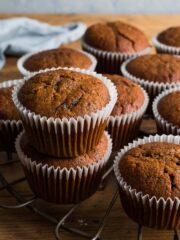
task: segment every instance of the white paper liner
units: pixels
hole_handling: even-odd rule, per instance
[[[16,106],[20,112],[22,117],[23,123],[26,130],[29,138],[33,146],[40,152],[50,155],[58,157],[72,157],[77,156],[89,151],[98,144],[105,128],[107,123],[107,120],[116,102],[117,98],[117,91],[115,86],[110,80],[103,76],[94,72],[89,71],[76,68],[63,68],[59,67],[50,69],[42,70],[38,73],[57,70],[60,69],[71,70],[82,73],[91,75],[101,80],[105,85],[109,91],[110,99],[109,103],[104,107],[96,112],[84,116],[80,116],[76,118],[61,118],[63,119],[57,118],[56,119],[38,115],[25,108],[18,100],[18,93],[24,83],[37,74],[37,73],[32,74],[24,79],[22,83],[18,84],[15,88],[13,92],[13,100]]]
[[[15,120],[4,120],[0,119],[0,139],[1,137],[0,144],[0,150],[5,151],[14,151],[14,142],[16,137],[22,129],[23,128],[21,119],[17,121]],[[21,80],[11,80],[7,81],[0,83],[0,88],[6,88],[14,86],[21,82]]]
[[[89,45],[82,40],[81,42],[82,48],[82,49],[90,53],[96,57],[98,61],[97,67],[97,71],[99,72],[106,73],[112,73],[110,74],[117,73],[121,73],[120,68],[121,64],[126,60],[135,57],[150,53],[151,49],[151,47],[145,48],[144,50],[134,53],[128,53],[112,52],[100,50],[93,47]]]
[[[159,34],[158,34],[152,38],[152,42],[155,47],[157,52],[159,53],[163,53],[175,55],[180,55],[180,47],[176,47],[170,46],[160,42],[158,39]]]
[[[31,71],[26,69],[24,65],[24,64],[28,59],[29,58],[34,55],[45,51],[35,51],[37,52],[32,52],[24,55],[18,59],[17,63],[17,67],[21,73],[22,74],[25,76],[29,76],[31,73],[35,73],[37,71],[33,72]],[[85,55],[90,59],[92,63],[90,67],[86,70],[93,71],[94,71],[96,67],[97,63],[97,62],[96,58],[92,55],[86,52],[80,50],[76,50],[78,51]],[[51,48],[50,50],[52,50]]]
[[[144,95],[144,102],[143,104],[138,110],[131,113],[123,114],[120,116],[110,116],[109,121],[108,119],[107,129],[113,141],[113,150],[117,150],[121,148],[131,140],[136,137],[139,130],[139,128],[143,115],[146,111],[147,107],[149,103],[149,99],[148,95],[144,89],[140,86],[139,86],[142,91]]]
[[[158,105],[160,100],[164,97],[173,92],[180,91],[180,85],[179,87],[175,87],[175,88],[164,91],[156,97],[154,101],[152,106],[153,112],[156,122],[158,129],[160,132],[161,133],[177,135],[180,135],[180,127],[175,125],[174,125],[166,120],[162,117],[161,116],[158,110]]]
[[[146,226],[159,229],[180,229],[180,220],[179,216],[180,210],[180,199],[177,197],[173,199],[169,198],[165,199],[163,197],[159,198],[155,196],[150,196],[147,194],[144,195],[142,192],[138,192],[125,182],[121,175],[119,168],[119,163],[122,158],[127,151],[138,146],[146,143],[155,142],[167,142],[171,143],[180,144],[180,136],[166,135],[157,135],[153,136],[145,137],[143,139],[139,139],[130,143],[121,150],[116,157],[114,163],[114,170],[116,178],[118,182],[122,204],[128,216],[140,224]]]
[[[106,131],[104,133],[108,141],[107,148],[103,158],[96,162],[83,167],[71,168],[70,169],[57,167],[57,168],[51,166],[50,168],[47,164],[37,163],[32,159],[28,158],[22,149],[20,144],[23,136],[26,133],[24,132],[20,133],[16,140],[16,145],[15,143],[17,153],[23,166],[24,171],[31,188],[37,197],[41,198],[47,201],[52,202],[59,204],[68,204],[77,203],[84,200],[89,197],[97,190],[101,180],[104,170],[107,161],[110,156],[112,148],[112,141],[110,137]],[[63,161],[62,159],[59,161]]]
[[[128,63],[134,59],[129,59],[122,64],[121,69],[122,75],[127,78],[131,80],[137,84],[141,85],[148,93],[150,97],[151,100],[155,98],[158,94],[167,89],[168,89],[179,86],[180,84],[180,83],[162,83],[154,82],[139,78],[134,76],[130,73],[129,73],[127,69],[127,65],[130,64]]]

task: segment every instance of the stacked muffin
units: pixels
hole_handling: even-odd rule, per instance
[[[72,68],[59,68],[41,71],[27,78],[13,90],[13,100],[21,115],[25,130],[18,138],[16,144],[16,149],[23,166],[26,175],[33,192],[39,197],[45,200],[56,203],[76,203],[85,199],[93,194],[97,189],[101,179],[105,165],[111,151],[111,141],[109,135],[104,130],[106,126],[107,120],[114,106],[117,96],[116,89],[112,82],[105,77],[89,71]]]

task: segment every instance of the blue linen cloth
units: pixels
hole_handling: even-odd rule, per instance
[[[18,56],[22,55],[29,52],[45,50],[46,49],[56,48],[62,44],[77,40],[77,39],[81,38],[84,33],[86,29],[86,25],[80,22],[67,24],[63,26],[53,26],[46,23],[40,22],[36,20],[23,17],[24,18],[13,18],[0,20],[0,68],[4,67],[5,61],[5,54],[10,54]]]

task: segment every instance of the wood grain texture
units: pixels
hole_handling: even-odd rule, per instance
[[[53,232],[55,226],[29,210],[24,208],[19,210],[8,210],[0,209],[0,240],[24,240],[37,239],[35,240],[45,239],[49,240],[54,239]],[[42,15],[30,14],[26,16],[50,23],[56,25],[77,21],[83,21],[89,25],[101,21],[120,19],[133,24],[143,30],[151,40],[151,37],[159,31],[171,25],[178,25],[180,20],[180,16],[176,15],[164,15],[160,16],[144,15],[124,15],[86,14],[50,15],[44,14]],[[116,188],[116,183],[114,178],[112,175],[106,187],[103,191],[99,191],[92,197],[82,204],[81,208],[76,211],[73,215],[69,225],[74,226],[89,232],[94,232],[99,222],[100,217],[102,216]],[[102,235],[103,239],[120,240],[132,240],[137,238],[137,224],[131,221],[122,210],[119,199],[118,199],[112,211]],[[20,78],[22,77],[16,67],[16,62],[18,60],[14,57],[8,57],[5,67],[0,72],[0,81]],[[143,233],[144,235],[143,240],[153,240],[157,239],[166,240],[173,239],[171,231],[160,231],[144,228]],[[47,204],[42,201],[37,202],[38,207],[59,218],[66,212],[69,207],[67,206],[58,206]],[[9,167],[1,167],[0,170],[7,178],[10,181],[14,180],[23,175],[23,174],[20,164],[14,164]],[[26,183],[15,186],[17,190],[26,197],[30,198],[32,194]],[[8,204],[15,204],[15,202],[12,198],[5,190],[0,193],[0,202]],[[63,239],[69,240],[74,239],[81,239],[80,237],[76,237],[63,231]],[[1,14],[0,18],[5,18],[15,16],[23,16],[23,14],[11,15],[13,14]],[[78,41],[67,45],[76,48],[80,48],[80,44]],[[0,154],[0,163],[4,158],[4,154]]]

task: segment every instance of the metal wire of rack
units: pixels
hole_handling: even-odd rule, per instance
[[[3,175],[1,171],[0,172],[0,182],[1,184],[0,191],[5,190],[7,190],[10,195],[17,200],[17,204],[13,205],[8,205],[0,203],[0,207],[6,209],[17,209],[26,207],[27,208],[43,217],[50,222],[54,224],[55,224],[55,229],[54,231],[55,239],[59,240],[62,239],[60,230],[62,229],[70,233],[84,237],[88,239],[95,240],[99,239],[102,232],[107,221],[107,219],[115,203],[118,196],[118,192],[117,188],[105,212],[103,217],[100,219],[100,223],[97,228],[96,232],[93,235],[73,227],[66,226],[66,220],[70,217],[73,212],[81,206],[81,203],[79,203],[70,208],[67,212],[60,220],[49,214],[48,214],[44,211],[34,206],[35,201],[37,200],[36,196],[32,196],[30,200],[28,200],[24,197],[16,190],[15,190],[14,186],[23,182],[27,180],[24,176],[17,179],[9,183]],[[18,160],[12,160],[12,155],[8,153],[7,156],[7,160],[2,163],[0,163],[0,167],[5,166],[10,166],[11,164],[15,164],[19,162]],[[102,179],[101,187],[103,188],[104,182],[107,177],[111,172],[112,170],[112,166],[104,175]]]

